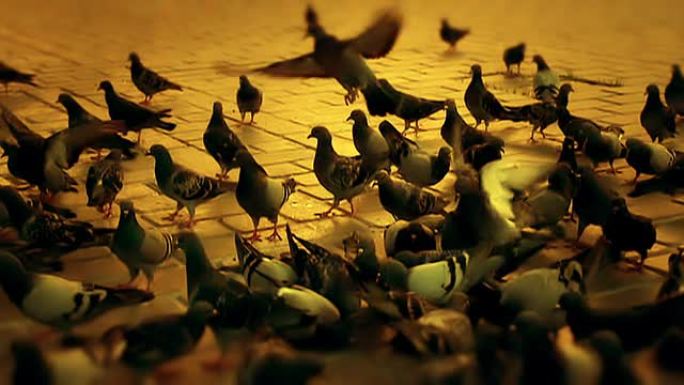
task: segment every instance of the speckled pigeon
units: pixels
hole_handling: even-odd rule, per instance
[[[143,104],[149,103],[155,94],[168,90],[184,91],[181,86],[168,80],[154,71],[144,66],[138,54],[132,51],[129,56],[131,75],[131,79],[137,89],[141,91],[145,96]]]
[[[213,110],[211,118],[203,135],[203,140],[204,146],[208,153],[214,158],[221,168],[221,172],[216,175],[220,180],[226,178],[229,171],[238,167],[236,156],[239,150],[248,151],[237,135],[230,129],[223,116],[223,107],[221,103],[217,101],[213,105]]]
[[[123,169],[120,163],[122,156],[121,151],[117,150],[112,150],[105,158],[98,162],[91,165],[88,170],[86,182],[86,191],[88,198],[87,207],[95,207],[101,212],[105,213],[105,218],[112,216],[112,207],[114,200],[123,187],[124,177]]]
[[[383,170],[376,173],[375,177],[378,187],[380,202],[385,209],[397,219],[412,220],[425,215],[434,214],[445,214],[444,209],[447,202],[443,199],[419,187],[403,181],[393,179],[386,171]]]

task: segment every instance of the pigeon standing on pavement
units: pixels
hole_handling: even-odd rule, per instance
[[[129,56],[131,75],[131,79],[137,89],[141,91],[145,96],[143,104],[149,103],[155,94],[168,90],[172,90],[183,91],[182,87],[179,85],[170,81],[169,80],[143,65],[139,56],[136,52],[131,52]]]
[[[153,294],[133,289],[116,289],[67,279],[52,275],[32,273],[26,270],[20,261],[13,254],[3,251],[0,254],[0,282],[9,299],[25,315],[35,321],[63,330],[69,329],[75,325],[92,319],[114,308],[136,304],[152,300]]]
[[[518,75],[520,75],[520,64],[524,61],[526,46],[525,42],[508,48],[504,51],[503,58],[508,73],[511,73],[511,66],[516,65]]]
[[[656,141],[661,142],[667,138],[674,137],[676,133],[675,116],[674,112],[663,104],[661,100],[658,86],[654,84],[649,84],[646,89],[647,99],[640,115],[640,122],[651,138],[654,143]]]
[[[157,127],[167,131],[175,130],[176,124],[163,121],[161,119],[171,117],[170,113],[171,109],[164,109],[160,111],[154,111],[130,101],[118,95],[110,81],[105,80],[101,82],[98,88],[100,90],[104,90],[110,118],[114,120],[121,120],[125,121],[128,131],[138,131],[138,145],[140,142],[142,129]]]
[[[379,79],[378,83],[384,93],[394,106],[394,108],[388,112],[404,120],[405,124],[404,129],[404,133],[408,131],[412,122],[414,123],[414,127],[416,134],[419,130],[419,120],[427,117],[443,109],[445,105],[445,101],[435,100],[431,100],[411,95],[397,90],[385,79]]]
[[[656,230],[650,218],[630,213],[624,198],[617,198],[612,201],[609,215],[603,227],[603,232],[604,236],[610,243],[613,249],[618,252],[636,251],[639,255],[639,269],[643,266],[644,262],[648,255],[648,251],[652,248],[656,241]]]
[[[448,99],[446,103],[447,104],[445,120],[441,128],[440,133],[443,140],[450,146],[454,145],[457,130],[460,130],[461,134],[460,144],[464,152],[468,152],[472,147],[482,145],[492,146],[502,151],[505,145],[503,139],[493,135],[476,129],[465,122],[461,115],[457,111],[455,103],[453,99]]]
[[[480,125],[483,121],[485,125],[485,131],[487,131],[490,122],[498,119],[502,119],[516,121],[521,120],[517,117],[511,116],[508,110],[499,101],[485,86],[482,79],[482,70],[480,65],[476,64],[471,66],[471,81],[467,88],[464,96],[464,100],[467,108],[476,121],[476,127]]]
[[[441,19],[440,35],[441,39],[449,45],[450,49],[454,49],[456,45],[459,41],[465,37],[470,33],[470,29],[464,29],[453,27],[451,26],[446,18]]]
[[[177,202],[176,210],[167,219],[174,220],[182,208],[186,208],[189,215],[189,220],[185,225],[188,227],[193,227],[196,207],[228,191],[229,187],[227,183],[199,174],[173,162],[172,158],[169,152],[163,145],[155,144],[150,149],[148,154],[155,158],[155,177],[157,185],[162,193]]]
[[[203,135],[203,140],[204,146],[208,153],[214,158],[221,168],[221,172],[216,175],[220,180],[226,178],[229,171],[238,167],[236,156],[239,150],[248,151],[237,135],[230,129],[223,116],[223,107],[221,103],[217,101],[213,105],[213,110],[211,118]]]
[[[352,215],[355,211],[352,200],[355,196],[360,194],[371,181],[372,177],[372,170],[365,166],[361,156],[352,157],[342,156],[336,153],[332,145],[332,136],[327,128],[321,126],[317,126],[312,129],[308,138],[315,138],[317,142],[313,166],[315,174],[320,184],[333,195],[334,201],[332,206],[325,212],[317,214],[321,216],[326,216],[339,206],[341,200],[346,200],[350,203]]]
[[[269,177],[263,167],[258,164],[251,154],[245,151],[240,151],[237,155],[237,161],[240,167],[240,174],[236,190],[236,197],[239,204],[251,218],[253,225],[252,242],[260,240],[258,229],[260,220],[263,216],[273,223],[273,232],[268,238],[269,240],[282,239],[277,230],[278,216],[281,209],[295,190],[296,184],[295,179],[280,180]]]
[[[580,167],[578,172],[579,178],[578,188],[573,200],[573,212],[577,214],[578,220],[577,239],[579,239],[587,226],[591,224],[601,226],[605,225],[611,214],[611,206],[614,199],[619,197],[618,193],[613,190],[588,167]]]
[[[34,87],[38,87],[37,83],[34,83],[33,79],[36,75],[21,72],[0,61],[0,81],[4,86],[6,94],[8,91],[8,87],[10,83],[19,83],[26,84],[30,85]]]
[[[133,285],[141,270],[147,279],[147,290],[150,290],[157,267],[171,257],[177,247],[177,242],[171,234],[154,229],[145,229],[138,223],[134,206],[131,201],[123,201],[120,205],[120,217],[118,225],[110,246],[111,251],[127,266],[130,276],[130,280],[127,285]]]
[[[537,70],[533,82],[533,89],[536,98],[543,101],[553,102],[555,99],[558,93],[560,85],[560,79],[557,73],[552,70],[541,55],[534,55],[533,61],[537,66]]]
[[[667,147],[661,143],[646,143],[637,138],[630,138],[626,140],[626,161],[636,172],[633,182],[635,184],[641,174],[654,175],[661,175],[670,169],[676,160],[676,154]]]
[[[557,108],[558,118],[558,125],[562,133],[567,137],[574,139],[580,149],[583,147],[586,140],[589,135],[599,135],[602,130],[602,127],[590,119],[574,116],[569,112],[567,108],[561,106]]]
[[[252,85],[246,75],[241,75],[239,79],[239,87],[236,94],[238,108],[241,116],[241,121],[244,121],[246,113],[250,113],[250,120],[249,124],[253,124],[255,114],[259,112],[263,101],[263,95],[261,90]]]
[[[355,147],[361,156],[364,162],[372,169],[390,169],[389,150],[389,146],[381,134],[369,126],[368,119],[363,111],[358,109],[353,111],[347,119],[353,121],[352,136]]]
[[[670,109],[679,116],[684,116],[684,78],[680,66],[675,63],[672,67],[672,76],[670,81],[666,87],[664,93],[665,99]]]
[[[590,132],[586,139],[582,148],[582,152],[589,158],[596,168],[600,162],[608,162],[612,173],[616,175],[616,171],[613,165],[614,160],[624,156],[625,148],[621,138],[624,136],[624,131],[620,126],[612,125],[603,130],[598,132]]]
[[[112,214],[112,206],[116,197],[123,187],[124,179],[123,169],[121,165],[122,153],[118,150],[112,150],[104,159],[90,166],[87,173],[86,186],[86,191],[88,198],[87,207],[95,207],[101,212],[105,214],[105,218],[109,218]]]
[[[392,179],[388,172],[381,170],[374,176],[377,183],[380,202],[385,209],[397,219],[412,220],[425,215],[434,214],[445,214],[444,209],[446,205],[446,201],[438,197],[427,191],[409,183]]]

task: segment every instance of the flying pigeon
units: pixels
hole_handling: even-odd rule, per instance
[[[155,144],[150,149],[148,155],[155,157],[155,179],[160,190],[163,194],[177,202],[176,210],[167,219],[174,220],[182,208],[186,208],[189,214],[189,220],[185,225],[188,227],[193,227],[196,207],[228,191],[229,187],[227,184],[216,179],[201,175],[182,166],[174,163],[169,152],[163,145]]]
[[[238,108],[241,116],[241,121],[244,121],[245,114],[250,112],[250,124],[254,123],[254,115],[259,112],[263,101],[263,94],[259,89],[252,85],[246,75],[241,75],[239,79],[240,84],[236,95]]]
[[[641,174],[654,175],[661,175],[670,169],[673,165],[676,159],[676,153],[661,143],[646,143],[637,138],[630,138],[625,141],[626,149],[626,162],[635,170],[636,174],[633,183],[636,183]]]
[[[441,20],[440,35],[441,39],[449,45],[451,49],[454,49],[458,41],[459,41],[465,37],[470,33],[470,29],[462,29],[451,26],[446,18]]]
[[[204,146],[208,153],[214,158],[221,168],[221,172],[216,175],[219,179],[227,178],[228,171],[238,167],[236,156],[239,150],[248,151],[237,135],[230,129],[223,116],[223,107],[221,103],[217,101],[213,105],[213,110],[211,118],[203,135],[203,140]]]
[[[368,119],[364,112],[358,109],[353,111],[347,119],[353,121],[352,136],[356,150],[358,151],[364,161],[370,168],[375,170],[380,169],[389,169],[390,165],[389,154],[389,146],[381,134],[369,126]]]
[[[326,127],[321,126],[317,126],[312,129],[308,138],[315,138],[317,142],[313,166],[315,175],[320,184],[333,195],[334,201],[332,206],[325,212],[317,214],[321,216],[326,216],[339,206],[341,200],[346,200],[350,203],[352,215],[354,214],[354,207],[352,201],[353,197],[360,194],[371,181],[372,177],[372,170],[368,169],[363,163],[361,156],[349,157],[338,155],[335,151],[332,145],[332,136]]]
[[[35,321],[66,331],[75,325],[92,319],[114,308],[136,304],[151,300],[154,295],[139,290],[107,288],[102,286],[65,279],[58,276],[33,273],[27,271],[19,260],[13,254],[4,251],[0,253],[0,278],[2,286],[10,300],[25,315]]]
[[[681,116],[684,116],[684,78],[682,75],[681,69],[679,65],[676,64],[672,66],[672,76],[670,81],[666,87],[664,94],[667,104],[672,111]]]
[[[146,96],[142,104],[146,104],[149,103],[155,94],[168,90],[172,90],[183,91],[182,87],[170,81],[169,80],[143,65],[139,56],[136,52],[131,52],[129,56],[131,75],[131,79],[137,89],[141,91]]]
[[[106,80],[101,82],[98,88],[100,90],[104,90],[110,118],[114,120],[124,120],[128,131],[138,131],[138,144],[140,144],[141,134],[142,129],[157,127],[167,131],[175,130],[176,124],[163,121],[162,119],[170,117],[170,113],[171,109],[166,109],[159,111],[154,111],[126,99],[117,94],[111,82]]]
[[[268,238],[269,240],[282,239],[277,230],[278,216],[282,207],[287,201],[291,194],[295,192],[296,183],[294,179],[279,180],[269,177],[265,170],[248,152],[240,151],[237,155],[237,161],[240,167],[240,174],[236,190],[236,197],[239,204],[251,218],[253,224],[252,242],[259,240],[258,225],[263,216],[273,223],[273,232]]]
[[[412,220],[425,215],[434,214],[445,214],[444,209],[447,202],[443,199],[434,195],[427,191],[409,183],[393,179],[386,171],[382,170],[375,174],[375,179],[378,186],[378,191],[381,204],[385,209],[397,219]]]
[[[418,121],[427,117],[439,111],[444,109],[445,101],[431,100],[414,96],[400,91],[396,89],[385,79],[379,79],[378,84],[386,96],[391,102],[394,108],[386,112],[397,116],[405,121],[404,133],[409,130],[411,122],[415,124],[414,128],[417,134],[419,128]]]
[[[86,182],[86,191],[88,198],[87,207],[97,207],[98,211],[105,213],[105,218],[112,216],[112,206],[116,197],[123,187],[124,177],[123,169],[120,164],[122,156],[120,150],[112,150],[105,158],[89,167]]]
[[[536,98],[543,101],[553,102],[555,99],[558,93],[560,85],[560,79],[557,73],[552,70],[541,55],[533,55],[533,61],[537,66],[537,70],[533,82],[533,89]]]
[[[21,83],[30,85],[34,87],[38,87],[37,83],[34,83],[33,79],[36,75],[21,72],[0,61],[0,83],[4,84],[6,94],[8,91],[8,87],[10,83]]]
[[[647,99],[640,115],[640,122],[654,143],[656,141],[661,142],[667,138],[674,137],[676,133],[675,114],[672,110],[664,105],[661,100],[658,86],[654,84],[649,84],[646,89]]]
[[[120,205],[120,217],[118,225],[110,246],[111,251],[127,266],[130,276],[130,280],[126,285],[131,286],[142,271],[147,281],[147,291],[150,291],[156,268],[170,258],[177,248],[177,241],[171,234],[154,229],[144,229],[137,221],[135,209],[131,201],[123,201]]]
[[[503,58],[508,73],[511,73],[510,67],[516,64],[518,71],[517,71],[520,76],[520,65],[524,60],[526,46],[524,42],[519,44],[508,48],[504,51]]]

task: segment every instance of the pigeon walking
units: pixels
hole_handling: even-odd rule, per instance
[[[541,55],[536,55],[533,57],[533,61],[537,66],[537,70],[533,82],[533,89],[536,98],[543,101],[552,102],[554,101],[558,93],[560,85],[560,79],[557,73],[552,70]]]
[[[112,206],[116,197],[123,187],[124,177],[123,169],[120,163],[122,158],[122,153],[118,150],[112,150],[105,158],[89,167],[86,182],[86,191],[88,198],[87,207],[95,207],[101,212],[105,214],[105,218],[111,217],[112,213]]]
[[[508,48],[504,51],[503,58],[508,73],[512,73],[511,72],[510,66],[516,65],[518,75],[520,75],[520,64],[524,61],[526,46],[525,42]]]
[[[189,215],[189,221],[184,225],[190,228],[194,226],[195,211],[197,206],[210,200],[228,191],[229,187],[227,183],[199,174],[178,164],[174,163],[169,151],[163,145],[155,144],[150,149],[148,155],[155,157],[155,177],[157,185],[162,193],[177,202],[176,210],[167,219],[174,221],[182,208],[186,208]]]
[[[213,103],[213,110],[211,118],[203,135],[203,140],[204,146],[208,153],[214,158],[221,168],[221,172],[216,175],[219,179],[226,179],[229,171],[238,167],[236,155],[240,151],[248,151],[237,135],[230,129],[223,116],[223,106],[219,101]]]
[[[154,111],[130,101],[118,95],[110,81],[101,81],[98,90],[104,90],[110,118],[114,120],[122,120],[126,122],[127,130],[138,132],[138,144],[140,144],[141,134],[142,129],[157,127],[167,131],[175,130],[176,124],[163,121],[161,119],[171,117],[170,113],[171,109],[166,109],[159,111]]]
[[[404,133],[408,131],[412,122],[414,123],[414,127],[416,134],[419,130],[419,120],[427,117],[439,111],[444,109],[445,103],[444,101],[431,100],[414,96],[397,90],[385,79],[379,79],[378,83],[385,95],[391,102],[394,107],[387,112],[394,115],[404,120],[405,124],[404,129]]]
[[[667,147],[661,143],[646,143],[637,138],[630,138],[626,140],[626,161],[636,172],[633,182],[635,184],[641,174],[654,175],[661,175],[670,169],[676,161],[676,154]]]
[[[129,56],[131,75],[131,79],[137,89],[141,91],[146,96],[142,103],[145,104],[149,103],[155,94],[168,90],[172,90],[183,91],[182,87],[177,84],[170,81],[169,80],[143,65],[139,56],[136,52],[131,52]]]
[[[674,137],[676,133],[675,116],[674,112],[663,104],[661,100],[658,86],[654,84],[649,84],[646,89],[647,99],[640,115],[640,122],[649,135],[653,142],[657,141],[661,142],[667,138]]]
[[[363,160],[369,167],[375,170],[382,169],[389,169],[390,165],[389,154],[389,146],[381,134],[369,126],[368,119],[363,111],[358,109],[353,111],[347,119],[353,121],[352,136],[356,150],[360,153]]]
[[[667,104],[672,111],[678,115],[684,116],[684,78],[680,66],[675,63],[672,67],[672,76],[670,81],[666,87],[664,94]]]
[[[10,83],[19,83],[26,84],[30,85],[34,87],[39,87],[32,79],[36,76],[33,74],[24,73],[11,67],[3,62],[0,61],[0,81],[4,86],[6,94],[8,91],[8,87]]]
[[[451,26],[446,18],[441,20],[440,35],[441,39],[449,45],[450,49],[454,49],[458,41],[459,41],[465,37],[470,33],[470,29],[464,29],[458,28]]]
[[[263,216],[273,223],[273,232],[268,238],[269,240],[282,239],[277,230],[278,216],[281,209],[295,190],[296,182],[292,177],[284,181],[271,178],[248,152],[240,151],[237,156],[237,161],[240,167],[240,174],[236,190],[236,197],[239,204],[251,218],[253,224],[252,242],[260,240],[258,229],[260,220]]]
[[[355,211],[352,200],[355,196],[360,194],[371,181],[372,177],[372,170],[369,170],[363,163],[361,156],[351,157],[342,156],[337,154],[332,145],[332,136],[326,127],[317,126],[312,129],[308,138],[315,138],[317,142],[313,168],[318,181],[327,190],[333,195],[334,201],[332,206],[325,212],[318,214],[320,216],[326,216],[339,206],[341,200],[346,200],[350,203],[352,216]]]
[[[444,210],[446,204],[445,200],[412,184],[392,179],[390,174],[383,170],[374,175],[377,183],[380,201],[383,207],[397,219],[407,220],[409,221],[425,215],[434,214],[447,214]]]
[[[471,81],[465,92],[464,99],[467,108],[476,121],[476,128],[483,121],[485,125],[485,131],[487,131],[490,122],[499,119],[515,120],[516,118],[511,116],[507,110],[491,92],[487,90],[482,79],[482,70],[479,64],[475,64],[471,66]]]
[[[238,108],[241,116],[241,121],[244,121],[245,114],[250,112],[250,120],[249,124],[253,124],[255,114],[259,112],[263,101],[263,94],[259,89],[252,85],[246,75],[241,75],[239,79],[240,84],[236,94]]]

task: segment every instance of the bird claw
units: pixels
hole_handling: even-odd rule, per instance
[[[281,235],[276,231],[278,230],[274,230],[274,232],[266,238],[270,241],[282,240],[282,239]]]
[[[258,242],[262,241],[261,235],[255,230],[252,235],[252,236],[248,238],[248,241],[251,243]]]

